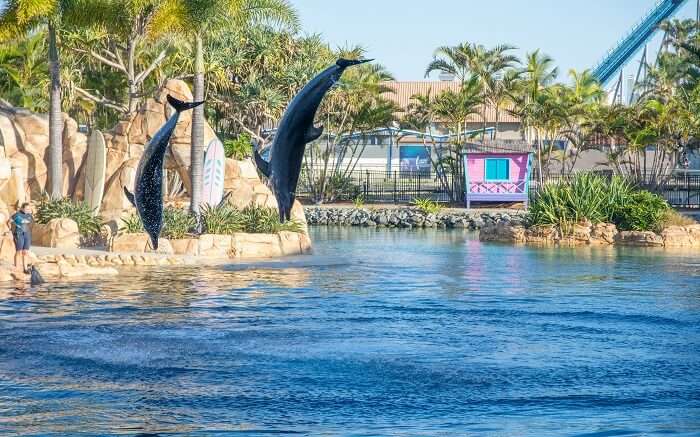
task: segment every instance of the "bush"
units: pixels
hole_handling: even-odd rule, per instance
[[[163,220],[163,228],[161,234],[164,238],[173,239],[180,239],[185,237],[188,233],[192,233],[197,224],[195,216],[188,211],[172,207],[167,207],[164,209]]]
[[[226,158],[232,158],[237,160],[241,160],[246,158],[252,156],[252,141],[250,135],[246,134],[241,134],[235,139],[231,139],[225,140],[223,144]]]
[[[273,208],[262,207],[255,205],[249,205],[241,211],[241,216],[244,227],[244,231],[250,233],[277,233],[282,231],[303,232],[302,224],[295,220],[291,220],[281,223],[279,217],[279,212]]]
[[[74,202],[67,198],[55,200],[44,198],[38,206],[35,216],[36,222],[40,224],[46,224],[51,220],[57,218],[69,218],[77,223],[80,234],[85,237],[92,237],[99,234],[102,222],[101,217],[94,212],[85,202]]]
[[[669,208],[668,203],[658,195],[645,191],[639,191],[632,194],[625,206],[621,208],[615,213],[614,221],[619,228],[624,230],[647,231],[660,231],[663,220]]]
[[[228,204],[224,204],[215,206],[205,205],[202,208],[202,212],[201,216],[203,225],[204,232],[211,234],[231,234],[243,231],[243,225],[239,211],[234,207]]]
[[[122,225],[119,229],[119,231],[128,234],[141,233],[145,232],[142,222],[140,218],[137,214],[133,213],[125,218],[121,218]]]
[[[438,202],[433,201],[429,199],[417,198],[410,202],[415,207],[425,214],[436,214],[441,211],[442,207]]]
[[[530,223],[538,225],[558,225],[564,234],[568,234],[574,224],[587,219],[593,223],[612,222],[621,230],[658,230],[662,220],[669,208],[668,204],[660,197],[647,191],[637,189],[629,182],[618,176],[609,179],[590,173],[582,173],[576,175],[569,180],[545,185],[540,191],[531,196],[528,216]]]

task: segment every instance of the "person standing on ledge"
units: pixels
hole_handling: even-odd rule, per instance
[[[31,226],[33,220],[31,204],[24,202],[21,207],[10,219],[10,225],[13,232],[14,241],[16,249],[15,259],[15,267],[18,271],[21,268],[24,273],[27,273],[26,259],[31,245]]]

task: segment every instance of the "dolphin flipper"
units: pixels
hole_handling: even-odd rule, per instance
[[[305,143],[309,143],[319,138],[323,133],[324,129],[323,125],[316,127],[312,125],[306,133],[305,136],[305,140],[304,138]]]
[[[179,113],[196,107],[204,103],[204,101],[196,102],[185,102],[178,99],[168,94],[167,99],[170,105]]]
[[[271,174],[270,165],[270,163],[264,160],[264,158],[259,154],[258,150],[254,150],[254,158],[256,165],[263,175],[264,175],[269,178]]]
[[[125,186],[123,187],[124,193],[125,195],[130,202],[135,208],[136,206],[135,199],[133,193],[131,193]]]

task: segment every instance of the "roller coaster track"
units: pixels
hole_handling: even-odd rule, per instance
[[[673,15],[688,1],[686,0],[659,0],[652,10],[612,49],[607,53],[603,59],[594,69],[594,76],[602,83],[607,83],[628,61],[654,34],[658,28],[659,24]]]

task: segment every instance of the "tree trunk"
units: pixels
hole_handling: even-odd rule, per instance
[[[48,29],[49,47],[50,89],[49,98],[50,98],[49,121],[49,142],[50,156],[49,169],[50,175],[49,180],[51,188],[50,195],[52,199],[59,199],[63,197],[62,188],[62,137],[63,125],[61,101],[60,65],[56,37],[56,29],[54,23],[49,23]]]
[[[138,89],[136,82],[135,67],[135,42],[133,39],[129,39],[127,46],[127,71],[128,93],[129,93],[128,100],[128,112],[129,118],[136,112]]]
[[[191,189],[192,187],[190,208],[191,212],[198,216],[201,202],[202,179],[203,163],[204,121],[204,106],[201,105],[193,109],[191,128]],[[204,69],[202,36],[198,32],[195,37],[195,71],[193,93],[195,101],[200,101],[204,99]]]

